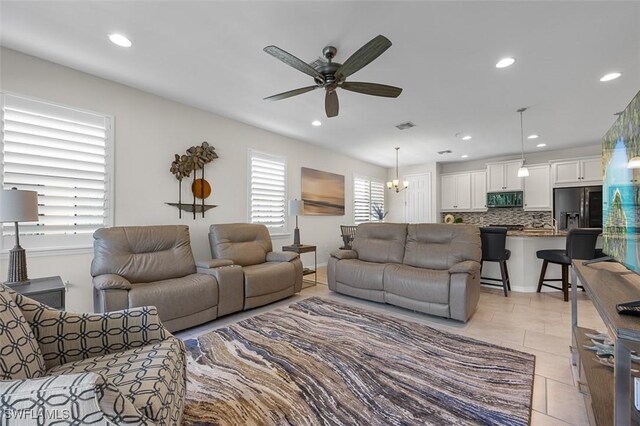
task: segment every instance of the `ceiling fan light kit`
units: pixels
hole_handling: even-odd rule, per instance
[[[309,64],[276,46],[268,46],[264,48],[265,52],[288,65],[308,75],[314,79],[314,85],[292,90],[267,97],[263,100],[276,101],[303,94],[318,89],[325,89],[325,113],[329,118],[338,116],[339,110],[339,102],[337,94],[337,88],[359,93],[382,97],[397,98],[403,90],[397,87],[374,83],[362,82],[347,82],[346,78],[363,68],[387,50],[392,44],[385,36],[378,35],[359,49],[342,64],[332,61],[338,51],[334,46],[328,46],[323,49],[323,55],[326,61],[318,60]]]

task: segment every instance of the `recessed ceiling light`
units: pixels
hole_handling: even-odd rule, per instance
[[[540,143],[536,145],[538,148],[545,147],[546,145],[546,143]]]
[[[316,126],[317,127],[322,125],[322,124],[319,120],[315,120],[311,122],[312,126]]]
[[[605,82],[613,80],[619,78],[622,74],[617,72],[613,72],[605,75],[601,78],[600,79],[601,82]]]
[[[529,139],[536,139],[540,136],[536,134],[531,134],[533,135],[529,135],[528,138]]]
[[[467,135],[463,137],[462,136],[462,140],[467,141],[473,138],[471,137],[473,136]]]
[[[465,154],[466,155],[462,155],[461,158],[468,158],[469,156]]]
[[[497,63],[495,64],[496,68],[505,68],[515,63],[515,58],[508,57],[502,59]]]
[[[119,46],[124,47],[131,47],[132,43],[128,38],[121,34],[115,33],[111,34],[108,35],[108,36],[111,42]]]

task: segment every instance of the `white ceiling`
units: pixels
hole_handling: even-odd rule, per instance
[[[540,140],[525,140],[525,152],[537,151],[536,144],[544,141],[552,149],[597,143],[615,119],[614,113],[623,109],[640,88],[640,2],[557,2],[419,2],[385,1],[373,2],[167,1],[2,1],[1,27],[4,46],[173,99],[268,130],[336,150],[379,165],[394,165],[394,146],[400,146],[400,165],[431,161],[458,161],[463,153],[472,159],[520,153],[519,107],[530,107],[524,116],[525,133],[540,133]],[[342,62],[362,45],[378,34],[386,35],[394,44],[383,55],[347,80],[379,82],[405,88],[397,100],[340,91],[340,116],[328,120],[324,115],[324,93],[316,91],[277,102],[264,102],[263,97],[312,84],[312,78],[283,64],[261,50],[272,43],[310,63],[319,57],[326,44],[338,47],[337,62]],[[133,47],[125,50],[110,43],[105,35],[119,31],[133,40]],[[495,63],[504,56],[517,57],[515,66],[496,70]],[[599,77],[614,70],[624,75],[609,83],[599,83]],[[410,120],[418,126],[401,132],[393,125]],[[468,143],[454,137],[457,132],[474,136]],[[439,156],[437,151],[451,149],[454,154]],[[324,124],[317,128],[309,124],[319,118]]]

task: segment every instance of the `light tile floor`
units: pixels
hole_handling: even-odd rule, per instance
[[[313,296],[321,296],[364,307],[418,322],[437,328],[530,353],[536,356],[536,366],[534,383],[532,425],[588,425],[583,396],[577,390],[575,372],[570,363],[570,303],[562,301],[561,292],[529,293],[511,293],[506,299],[501,291],[483,287],[477,311],[469,322],[464,324],[395,307],[357,299],[331,292],[326,285],[326,268],[319,268],[318,285],[303,289],[299,295],[267,306],[227,316],[207,324],[177,333],[178,338],[188,339],[252,316],[277,308],[286,306],[298,300]],[[579,325],[604,331],[604,325],[592,304],[582,291],[579,295]]]

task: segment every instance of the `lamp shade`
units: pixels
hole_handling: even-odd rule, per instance
[[[4,190],[0,191],[0,222],[31,222],[38,221],[38,199],[36,191],[29,191],[12,189],[10,190]]]
[[[301,200],[295,199],[289,201],[289,216],[296,216],[303,215],[304,206],[304,202]]]

